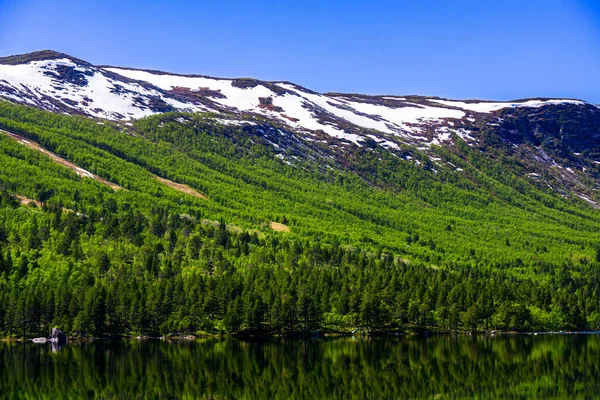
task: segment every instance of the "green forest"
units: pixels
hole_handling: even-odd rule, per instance
[[[0,101],[0,129],[19,135],[122,188],[116,190],[96,180],[83,177],[41,153],[0,132],[0,332],[3,336],[28,337],[45,334],[55,326],[72,335],[91,336],[198,334],[286,334],[306,332],[383,332],[508,330],[512,331],[600,330],[600,252],[598,211],[579,199],[565,198],[523,177],[521,164],[500,150],[484,153],[465,145],[432,149],[443,159],[462,170],[434,165],[423,155],[419,165],[377,146],[349,149],[343,163],[319,158],[308,150],[304,157],[279,157],[260,133],[260,126],[223,126],[209,114],[167,113],[138,120],[129,125],[56,114]],[[189,195],[165,184],[160,178],[187,185],[208,198]],[[290,228],[288,233],[270,229],[272,221]],[[416,148],[401,149],[418,157]]]

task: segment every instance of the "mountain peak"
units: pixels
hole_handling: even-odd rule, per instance
[[[542,142],[542,136],[555,137],[558,125],[549,122],[560,116],[560,120],[586,120],[595,130],[600,110],[582,100],[534,98],[513,101],[455,100],[431,96],[370,95],[342,93],[319,93],[290,82],[280,81],[269,82],[250,78],[229,79],[198,75],[183,75],[166,72],[120,67],[97,66],[51,49],[26,54],[0,58],[0,98],[56,112],[81,115],[118,121],[127,121],[170,111],[195,112],[213,112],[223,124],[238,125],[266,124],[297,135],[306,141],[342,149],[378,145],[396,152],[403,145],[412,145],[424,149],[453,143],[455,136],[472,145],[481,142],[482,133],[509,127],[511,137],[537,138],[532,143]],[[531,118],[530,125],[522,125]],[[540,121],[539,115],[544,115],[544,121]]]
[[[87,62],[64,53],[59,52],[52,50],[42,50],[33,52],[5,57],[0,57],[0,65],[15,65],[24,64],[35,61],[41,61],[59,59],[68,59],[78,64],[83,65],[90,66],[91,64]]]

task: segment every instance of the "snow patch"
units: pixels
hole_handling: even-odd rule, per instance
[[[390,123],[398,129],[414,133],[419,133],[423,130],[421,127],[415,126],[431,122],[438,121],[445,118],[453,118],[460,119],[466,114],[462,111],[407,103],[405,107],[394,108],[381,105],[369,104],[365,103],[349,102],[348,104],[356,110],[362,113],[387,121],[387,127]]]
[[[211,97],[211,100],[224,106],[232,108],[241,111],[258,111],[259,97],[269,97],[275,94],[271,90],[262,85],[258,85],[250,88],[240,88],[233,86],[233,80],[229,79],[220,79],[204,77],[193,77],[176,75],[160,74],[156,74],[145,71],[116,68],[106,68],[106,70],[137,80],[148,82],[164,90],[171,90],[177,87],[189,88],[191,90],[198,90],[202,88],[208,88],[214,91],[220,92],[226,98]]]
[[[137,83],[128,83],[114,80],[102,71],[94,68],[81,67],[71,60],[66,58],[50,60],[33,61],[26,64],[10,65],[0,65],[0,79],[4,80],[17,93],[23,93],[22,95],[6,93],[2,96],[21,102],[42,107],[54,111],[59,111],[59,108],[44,100],[49,97],[55,99],[65,107],[74,108],[88,115],[113,120],[126,120],[134,118],[140,118],[155,114],[148,105],[150,98],[160,98],[173,106],[182,110],[191,111],[198,108],[167,98],[162,98],[161,93],[155,90],[147,89]],[[70,68],[74,71],[82,73],[79,82],[57,79],[58,72],[65,68]]]
[[[249,126],[256,125],[256,123],[251,121],[241,120],[228,119],[220,118],[211,118],[211,120],[216,122],[222,125],[231,126]]]
[[[592,200],[588,197],[582,194],[576,194],[576,196],[591,204],[597,205],[596,204],[598,203]]]
[[[531,100],[523,102],[484,102],[468,103],[459,101],[430,99],[430,101],[452,107],[456,107],[480,113],[487,113],[499,110],[504,108],[527,107],[539,107],[551,104],[585,104],[585,102],[577,100],[562,99],[540,100]]]

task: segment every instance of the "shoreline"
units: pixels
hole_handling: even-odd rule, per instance
[[[67,336],[67,343],[88,343],[100,341],[140,340],[141,341],[156,340],[174,342],[189,342],[198,340],[219,338],[220,339],[257,340],[280,339],[320,339],[353,338],[387,338],[391,339],[404,337],[419,338],[427,338],[437,336],[461,336],[484,337],[509,336],[522,335],[528,336],[549,335],[593,335],[600,334],[600,331],[541,331],[523,332],[517,331],[495,332],[477,332],[459,331],[457,332],[387,332],[355,333],[324,332],[312,333],[299,332],[270,334],[266,333],[238,334],[205,333],[193,335],[165,335],[161,336],[141,335],[133,336],[125,335],[94,337]],[[35,337],[22,337],[4,336],[0,338],[0,343],[20,343],[31,342]]]

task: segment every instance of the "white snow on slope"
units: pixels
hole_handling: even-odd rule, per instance
[[[282,88],[292,92],[297,96],[288,96],[298,102],[302,102],[318,106],[328,112],[353,124],[369,129],[375,129],[383,132],[392,133],[388,128],[384,121],[380,121],[359,115],[354,112],[345,101],[341,101],[336,98],[315,94],[305,92],[290,84],[278,83],[277,85]],[[288,113],[284,104],[290,107],[289,102],[280,101],[281,97],[275,97],[272,104],[280,106],[286,111],[286,115],[298,118],[293,112]],[[331,104],[339,105],[337,107]]]
[[[0,65],[0,84],[13,88],[17,93],[6,93],[4,96],[17,101],[24,101],[32,106],[38,103],[46,108],[50,107],[48,102],[41,102],[45,98],[49,97],[57,100],[66,107],[75,108],[81,112],[96,117],[116,120],[138,118],[154,114],[146,104],[140,103],[139,98],[162,97],[158,91],[147,89],[136,83],[128,83],[114,80],[99,70],[80,66],[67,58],[52,60],[34,61],[26,64],[12,65]],[[76,71],[84,74],[87,84],[81,85],[58,80],[53,76],[59,67],[72,67]],[[161,99],[179,109],[189,111],[200,111],[199,107],[184,103],[168,98]]]
[[[385,133],[397,133],[401,131],[416,132],[420,130],[409,124],[420,124],[432,120],[438,120],[442,118],[462,118],[465,112],[438,107],[431,107],[419,105],[412,103],[405,103],[405,107],[394,108],[385,106],[352,101],[342,97],[332,97],[302,92],[292,85],[279,83],[278,86],[296,93],[300,96],[334,115],[363,128],[378,130]],[[275,99],[274,104],[279,105]]]
[[[241,111],[249,111],[274,117],[296,129],[321,130],[333,137],[349,140],[359,146],[362,139],[359,135],[348,133],[332,125],[321,123],[306,106],[311,103],[304,92],[300,93],[293,91],[299,95],[287,93],[279,95],[263,85],[259,85],[249,88],[240,88],[233,86],[233,80],[211,78],[156,74],[145,71],[123,69],[119,68],[105,68],[110,71],[134,79],[148,82],[165,90],[170,90],[176,87],[183,87],[195,90],[207,88],[218,91],[227,98],[211,98],[211,100],[228,107]],[[283,108],[282,114],[259,107],[259,97],[272,97],[274,106]],[[312,104],[322,106],[327,100],[323,100]],[[284,117],[280,114],[299,120],[296,122]]]
[[[405,107],[394,108],[373,104],[347,101],[347,104],[360,112],[385,119],[388,122],[399,127],[404,130],[414,133],[422,132],[422,128],[413,126],[448,118],[455,118],[460,119],[466,114],[462,111],[444,108],[442,107],[433,107],[407,102]]]
[[[382,99],[392,100],[405,101],[406,99],[407,98],[401,97],[385,96],[381,98],[384,98]]]
[[[253,112],[277,118],[281,121],[297,129],[321,130],[333,137],[347,140],[359,145],[363,139],[358,135],[347,133],[335,126],[321,123],[305,106],[306,98],[287,93],[283,95],[278,95],[270,89],[262,85],[246,88],[233,87],[233,80],[201,77],[156,74],[144,71],[115,68],[106,68],[106,70],[134,79],[148,82],[164,90],[171,90],[176,87],[182,87],[197,90],[201,88],[208,88],[214,91],[219,91],[226,98],[211,98],[212,101],[239,111]],[[272,111],[259,107],[260,97],[273,99],[273,105],[283,107],[283,113]],[[284,114],[299,121],[294,122],[280,114]]]
[[[347,133],[340,129],[332,125],[321,123],[309,109],[305,107],[308,101],[297,95],[287,93],[282,96],[274,97],[273,104],[283,108],[285,115],[297,119],[297,123],[279,115],[278,118],[289,125],[297,129],[318,130],[322,130],[330,136],[350,141],[360,146],[363,139],[361,136],[355,134]]]
[[[280,87],[286,90],[285,94],[279,95],[263,85],[258,85],[251,88],[240,88],[233,86],[233,80],[227,79],[160,74],[143,71],[118,68],[105,68],[110,71],[134,79],[148,82],[165,90],[170,90],[176,87],[184,87],[194,91],[204,87],[219,92],[227,98],[210,98],[217,103],[241,111],[253,112],[276,118],[296,129],[321,130],[329,135],[358,144],[363,140],[361,136],[347,132],[339,127],[322,121],[316,111],[348,122],[362,128],[377,130],[386,133],[415,138],[414,134],[420,133],[422,128],[418,126],[445,118],[461,118],[465,115],[464,111],[448,109],[442,106],[434,107],[405,102],[404,106],[396,108],[353,101],[351,96],[346,97],[321,95],[307,92],[294,85],[285,83],[276,83]],[[271,97],[273,105],[284,109],[281,113],[259,107],[259,97]],[[404,102],[405,98],[386,97]],[[286,116],[298,120],[296,123]]]
[[[225,108],[235,113],[250,112],[286,124],[297,131],[308,131],[305,140],[324,141],[313,132],[322,131],[332,137],[362,145],[367,135],[376,131],[401,138],[407,142],[424,146],[450,141],[453,132],[469,143],[476,140],[450,120],[466,118],[475,121],[470,112],[487,113],[509,107],[538,107],[548,104],[588,104],[578,100],[532,100],[520,102],[472,102],[430,99],[427,105],[399,96],[374,97],[348,94],[318,94],[289,83],[260,83],[246,88],[234,86],[238,80],[166,74],[116,67],[100,68],[79,64],[67,58],[62,58],[17,65],[0,65],[0,85],[9,88],[0,92],[2,97],[57,112],[74,110],[91,116],[116,120],[128,120],[155,114],[149,106],[159,99],[181,111],[221,111]],[[206,89],[220,93],[225,97],[206,95],[207,104],[213,102],[213,107],[199,104],[195,98],[177,97],[165,92],[176,87],[187,88],[202,95]],[[81,73],[86,82],[79,84],[71,79],[53,77],[65,68]],[[262,104],[259,98],[269,98],[277,111]],[[243,124],[234,118],[221,121],[227,125]],[[384,141],[387,147],[397,146],[393,141]],[[57,107],[52,101],[64,104]],[[131,82],[128,78],[141,82]]]
[[[491,102],[467,103],[459,101],[446,100],[428,99],[430,101],[442,104],[448,106],[456,107],[480,113],[487,113],[499,110],[504,108],[525,107],[539,107],[551,104],[585,104],[585,102],[577,100],[560,99],[542,100],[531,100],[523,102]]]
[[[210,99],[225,106],[231,107],[241,111],[254,111],[259,105],[258,97],[268,97],[274,94],[271,90],[261,85],[256,86],[252,88],[240,88],[232,86],[233,80],[211,78],[156,74],[145,71],[133,70],[117,68],[104,68],[107,70],[127,77],[133,79],[148,82],[164,90],[171,90],[176,87],[182,87],[197,90],[201,88],[207,88],[222,93],[227,98],[212,98]]]

